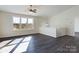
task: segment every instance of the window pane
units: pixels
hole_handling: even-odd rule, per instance
[[[26,24],[21,24],[21,28],[24,29],[22,28],[26,28]]]
[[[28,18],[28,24],[33,24],[33,18]]]
[[[13,17],[13,23],[19,24],[20,22],[20,17]]]
[[[27,22],[27,18],[21,18],[21,24],[26,24]]]
[[[20,24],[13,24],[14,28],[14,30],[20,29]]]

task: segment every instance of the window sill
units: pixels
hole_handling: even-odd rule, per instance
[[[30,29],[13,29],[13,31],[25,31],[34,30],[34,28]]]

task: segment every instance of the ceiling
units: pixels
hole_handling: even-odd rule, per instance
[[[0,10],[2,11],[14,13],[21,14],[31,15],[36,16],[51,16],[52,15],[53,16],[62,12],[70,8],[74,7],[74,5],[32,5],[34,6],[32,7],[37,9],[37,13],[29,13],[28,8],[30,6],[26,5],[27,6],[23,5],[0,5]],[[26,11],[25,12],[25,10],[26,10]]]

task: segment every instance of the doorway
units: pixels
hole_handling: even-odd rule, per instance
[[[79,37],[79,18],[75,18],[75,25],[74,23],[75,29],[74,28],[75,31],[75,36],[78,37]]]

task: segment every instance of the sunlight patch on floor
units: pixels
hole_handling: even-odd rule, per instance
[[[7,40],[0,43],[0,48],[1,48],[11,41],[12,40]]]
[[[29,42],[24,42],[26,43],[21,43],[16,49],[13,53],[18,53],[26,51],[29,44]]]
[[[25,40],[21,41],[25,43],[21,43],[16,49],[13,53],[18,53],[22,52],[27,51],[28,46],[32,37],[28,37],[24,38],[24,39]]]
[[[0,53],[8,53],[12,50],[15,45],[10,45],[12,46],[7,46],[1,49],[0,48]]]
[[[19,43],[23,38],[19,38],[17,39],[16,39],[12,42],[8,45]]]
[[[9,53],[19,43],[19,45],[17,47],[14,51],[13,53],[21,53],[21,52],[27,51],[27,49],[31,39],[33,38],[31,36],[25,37],[24,38],[17,38],[17,39],[14,39],[14,41],[11,42],[11,43],[9,43],[11,40],[4,41],[0,43],[0,47],[3,47],[0,49],[0,53],[4,52],[3,53]],[[21,40],[24,40],[21,42]],[[8,42],[9,44],[7,44]],[[4,46],[5,44],[6,46]],[[20,42],[21,42],[21,43]],[[7,45],[6,44],[7,44]]]
[[[24,42],[29,42],[32,38],[30,35],[29,37],[25,37],[23,41]]]

